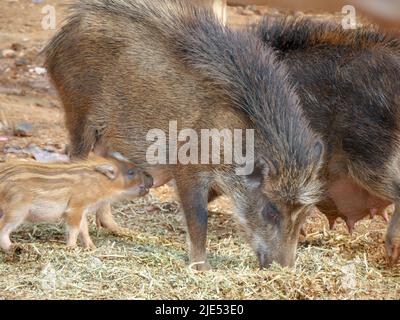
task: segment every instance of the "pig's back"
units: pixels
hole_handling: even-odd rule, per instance
[[[170,113],[176,118],[178,112],[183,112],[187,105],[206,104],[204,96],[205,89],[194,73],[182,66],[172,49],[172,40],[178,24],[174,21],[165,22],[137,9],[135,3],[140,4],[144,9],[146,1],[123,1],[111,5],[104,1],[80,1],[68,22],[45,49],[47,65],[51,76],[60,90],[61,96],[65,95],[69,97],[74,93],[77,97],[77,103],[70,107],[85,108],[96,113],[94,121],[108,120],[115,114],[125,119],[135,112],[144,118],[164,113]],[[194,116],[180,119],[180,120],[193,122]],[[85,103],[80,102],[78,97],[85,97]],[[166,34],[171,34],[171,39],[166,38]],[[193,126],[190,122],[189,127]]]
[[[137,5],[143,8],[151,1],[145,1],[122,1],[111,6],[107,5],[107,1],[82,1],[74,11],[74,15],[48,46],[46,50],[48,72],[55,83],[67,114],[74,114],[71,118],[90,122],[100,136],[113,145],[108,146],[116,151],[134,150],[129,156],[137,161],[145,161],[147,148],[142,146],[151,146],[145,135],[152,129],[160,129],[168,135],[170,122],[177,121],[178,130],[186,128],[198,129],[218,127],[218,118],[211,115],[231,113],[221,101],[221,94],[217,94],[210,85],[204,82],[204,76],[183,63],[182,56],[176,51],[179,34],[185,34],[180,28],[186,28],[177,20],[191,17],[191,11],[176,4],[176,16],[168,16],[169,10],[154,12],[155,6],[151,5],[145,10],[138,10]]]

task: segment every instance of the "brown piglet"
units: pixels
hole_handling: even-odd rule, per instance
[[[48,164],[26,161],[19,161],[0,164],[0,248],[7,252],[13,247],[9,237],[11,232],[24,222],[57,222],[61,217],[65,219],[68,232],[67,247],[75,247],[79,236],[85,248],[95,249],[95,247],[89,235],[86,214],[101,205],[119,200],[135,198],[147,194],[153,183],[152,177],[132,163],[110,157],[106,158],[94,157],[86,161],[79,161],[71,163],[56,163]]]

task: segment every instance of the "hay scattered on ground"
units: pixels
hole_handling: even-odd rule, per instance
[[[64,230],[62,225],[26,225],[13,235],[13,241],[21,243],[21,249],[16,251],[13,256],[0,255],[0,298],[9,299],[21,298],[28,299],[224,299],[400,299],[400,267],[388,268],[383,244],[385,224],[377,219],[364,221],[357,225],[354,235],[348,235],[343,224],[339,225],[336,230],[327,232],[325,218],[318,215],[312,217],[307,226],[308,237],[302,239],[295,268],[291,269],[282,268],[276,265],[270,269],[261,271],[251,250],[237,231],[229,209],[218,201],[211,206],[208,249],[213,272],[197,273],[188,269],[186,238],[182,215],[176,202],[161,202],[154,194],[135,202],[115,205],[115,215],[119,223],[132,230],[131,237],[117,237],[96,229],[92,220],[91,234],[98,249],[91,252],[80,249],[69,251],[64,246]]]

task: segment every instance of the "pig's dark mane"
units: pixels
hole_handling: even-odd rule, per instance
[[[104,20],[105,24],[104,28],[108,28],[107,21],[118,20],[127,28],[125,36],[135,32],[144,34],[150,43],[158,44],[171,54],[165,57],[178,67],[187,68],[187,73],[191,73],[207,86],[213,87],[208,93],[214,95],[218,103],[234,108],[248,115],[250,126],[255,129],[255,145],[256,157],[269,160],[268,164],[276,165],[279,176],[275,184],[281,199],[294,202],[295,198],[304,203],[314,204],[320,193],[320,185],[310,177],[321,168],[320,156],[323,150],[304,115],[303,116],[295,90],[292,86],[286,67],[276,59],[273,50],[265,45],[254,33],[244,31],[236,32],[222,26],[213,14],[205,9],[196,8],[185,0],[79,0],[72,8],[71,15],[62,29],[45,48],[46,64],[50,70],[57,62],[57,51],[66,46],[74,45],[68,38],[68,34],[83,32],[91,25],[91,19]]]
[[[316,46],[321,46],[325,45],[334,46],[346,46],[356,50],[376,47],[383,48],[385,47],[394,50],[400,54],[400,39],[392,35],[382,32],[375,26],[369,25],[347,30],[343,28],[340,23],[332,20],[321,21],[310,18],[288,16],[280,18],[273,18],[265,17],[256,27],[256,31],[265,43],[282,52],[305,49]]]
[[[211,12],[205,9],[196,8],[184,0],[157,1],[151,0],[132,0],[128,1],[104,0],[80,0],[73,8],[73,14],[71,21],[75,20],[74,13],[83,15],[86,10],[93,12],[98,9],[102,14],[113,15],[130,20],[154,31],[154,36],[167,41],[179,60],[184,62],[189,69],[193,70],[206,81],[218,89],[227,103],[243,111],[253,120],[256,130],[260,131],[267,146],[285,159],[280,159],[286,164],[308,164],[312,157],[308,152],[315,141],[315,137],[302,113],[295,90],[291,87],[287,70],[275,57],[273,50],[267,48],[256,36],[246,32],[235,32],[222,26]]]

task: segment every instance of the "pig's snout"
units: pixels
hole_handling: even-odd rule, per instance
[[[146,195],[149,191],[149,190],[153,185],[153,177],[147,173],[143,171],[142,176],[143,174],[142,181],[138,187],[140,196]]]
[[[270,259],[268,259],[267,254],[259,251],[258,253],[257,251],[257,255],[259,263],[261,269],[265,268],[269,268],[271,266],[272,262],[272,260]]]
[[[261,251],[257,251],[257,255],[259,262],[259,264],[261,269],[268,268],[272,265],[273,262],[277,263],[283,267],[293,267],[295,263],[295,254],[289,253],[284,253],[274,257],[270,254],[266,252]]]
[[[144,172],[143,175],[143,185],[142,183],[141,188],[150,189],[153,185],[154,181],[152,176],[146,172]]]

